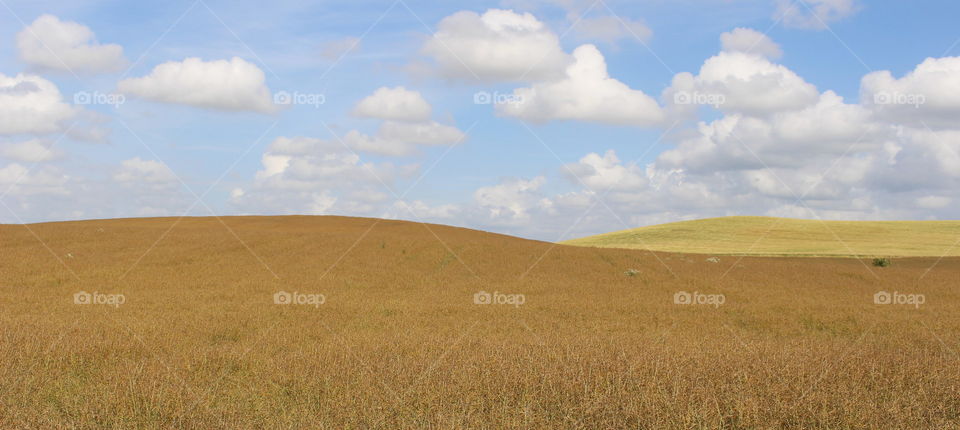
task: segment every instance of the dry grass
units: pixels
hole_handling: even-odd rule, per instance
[[[734,255],[777,256],[874,256],[879,257],[902,256],[960,256],[960,221],[828,221],[746,216],[735,216],[670,223],[614,232],[566,241],[570,245],[611,248],[642,249],[670,252],[687,252]]]
[[[0,227],[0,428],[584,428],[960,428],[960,293],[957,289],[960,260],[926,258],[895,259],[892,268],[874,268],[857,259],[722,257],[718,263],[706,262],[706,256],[561,246],[448,227],[382,220],[366,233],[375,220],[331,217],[224,218],[245,246],[215,219],[184,219],[138,263],[134,264],[176,220],[170,219],[97,221],[30,225],[47,249],[23,226]],[[320,307],[272,304],[277,290],[324,293],[328,301]],[[474,305],[473,294],[479,290],[525,294],[523,306]],[[872,296],[879,290],[925,294],[922,306],[875,305]],[[124,293],[127,302],[118,307],[73,304],[74,292]],[[726,300],[720,307],[673,304],[675,292],[724,293]]]

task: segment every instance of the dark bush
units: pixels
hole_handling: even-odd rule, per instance
[[[874,258],[873,261],[873,266],[880,267],[887,267],[891,265],[891,260],[888,258]]]

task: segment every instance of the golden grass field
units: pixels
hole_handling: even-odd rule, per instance
[[[960,429],[960,258],[894,258],[892,267],[878,268],[861,259],[735,257],[686,254],[565,246],[437,225],[343,217],[231,217],[225,218],[139,219],[0,226],[0,429],[96,428],[223,429],[291,428],[586,429],[792,428],[799,429]],[[277,291],[325,295],[323,305],[274,304]],[[123,294],[123,304],[74,304],[74,293]],[[523,294],[523,304],[474,304],[475,293]],[[723,295],[722,304],[675,304],[678,291],[715,299]],[[875,304],[874,297],[879,291],[894,292],[921,304]]]
[[[732,255],[782,256],[871,256],[880,257],[903,256],[960,256],[960,221],[829,221],[747,216],[735,216],[679,222],[643,227],[565,241],[569,245],[614,248],[643,249],[671,252],[693,252]]]

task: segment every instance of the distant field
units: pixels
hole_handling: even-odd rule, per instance
[[[826,221],[763,217],[743,217],[737,216],[670,223],[614,232],[561,242],[570,245],[611,248],[644,249],[671,252],[735,255],[780,256],[869,256],[880,257],[903,256],[960,256],[960,221]]]
[[[960,299],[958,258],[901,258],[885,269],[854,258],[707,258],[701,255],[565,246],[451,227],[395,221],[334,217],[231,217],[225,218],[139,219],[0,226],[0,429],[169,429],[421,429],[781,429],[960,429]],[[306,298],[301,304],[275,304],[282,291]],[[84,291],[98,303],[83,302]]]

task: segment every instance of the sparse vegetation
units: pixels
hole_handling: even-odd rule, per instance
[[[185,218],[165,236],[175,219],[139,219],[30,225],[49,251],[24,226],[0,226],[0,428],[559,428],[582,429],[607,428],[958,428],[960,419],[960,373],[955,353],[960,332],[959,259],[913,258],[897,260],[897,270],[877,276],[869,265],[855,259],[743,258],[734,269],[725,264],[687,264],[684,256],[634,250],[573,248],[442,226],[377,220],[331,217],[224,217],[233,234],[212,218]],[[80,291],[124,294],[127,300],[118,307],[74,304],[72,295]],[[275,292],[324,293],[327,302],[320,306],[274,305]],[[880,290],[927,294],[923,306],[873,304]],[[525,295],[524,305],[476,305],[475,296],[480,291]],[[698,294],[725,296],[721,306],[695,304]],[[637,281],[609,265],[641,271],[646,288],[636,288]],[[693,304],[674,304],[679,290],[691,293]]]
[[[872,264],[877,267],[887,267],[891,265],[892,264],[890,259],[888,258],[874,258]]]

